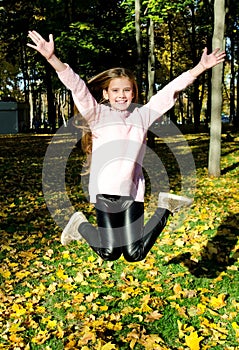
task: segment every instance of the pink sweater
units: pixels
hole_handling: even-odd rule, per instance
[[[132,196],[135,201],[144,202],[145,183],[142,169],[142,165],[146,147],[146,141],[147,131],[151,124],[165,113],[175,104],[177,97],[177,93],[189,86],[195,79],[189,71],[185,72],[168,84],[151,98],[147,104],[143,106],[136,105],[129,111],[121,111],[115,110],[108,106],[102,104],[98,104],[89,91],[84,81],[68,66],[65,70],[57,74],[63,84],[71,91],[75,103],[79,111],[86,120],[92,132],[93,140],[92,157],[90,173],[89,186],[90,202],[95,203],[97,194],[107,194],[125,196]]]

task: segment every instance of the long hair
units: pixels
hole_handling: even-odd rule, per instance
[[[117,78],[124,77],[128,78],[131,82],[133,87],[133,98],[132,103],[138,103],[138,88],[136,80],[133,73],[129,70],[121,67],[113,68],[104,71],[92,78],[87,82],[87,86],[89,90],[98,103],[105,104],[109,101],[104,100],[103,94],[103,90],[108,90],[109,85],[111,80]],[[74,125],[81,128],[82,130],[81,146],[84,153],[91,154],[92,150],[92,135],[90,131],[89,127],[87,127],[86,123],[75,106],[74,109]]]
[[[108,90],[109,85],[111,80],[117,78],[125,77],[129,79],[131,82],[133,86],[133,93],[134,97],[133,98],[132,103],[137,103],[138,101],[138,87],[135,78],[133,74],[130,70],[123,68],[120,67],[116,68],[112,68],[108,70],[102,72],[97,75],[88,81],[87,85],[91,93],[94,97],[98,103],[104,103],[108,102],[104,99],[103,94],[103,90]]]

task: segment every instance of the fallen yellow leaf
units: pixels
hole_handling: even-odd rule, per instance
[[[186,344],[190,349],[191,350],[200,350],[200,341],[204,339],[203,338],[202,336],[198,337],[198,335],[196,331],[194,331],[189,334],[191,335],[185,335],[185,340]]]

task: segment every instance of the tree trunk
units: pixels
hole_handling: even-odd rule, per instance
[[[148,32],[148,78],[148,89],[147,100],[148,100],[152,97],[154,93],[155,77],[155,63],[154,44],[154,22],[152,18],[149,19]]]
[[[154,43],[154,23],[153,19],[149,18],[148,31],[148,87],[147,100],[148,100],[152,97],[154,93],[155,79],[155,64]],[[155,146],[155,135],[149,129],[148,134],[148,146],[152,148]]]
[[[51,69],[47,63],[46,65],[46,78],[47,96],[48,114],[48,121],[51,128],[52,132],[55,132],[56,130],[56,110],[54,100],[54,95],[52,89],[51,73]]]
[[[209,151],[208,172],[208,176],[219,177],[221,170],[220,168],[221,148],[221,121],[222,99],[222,64],[221,64],[214,67],[212,71],[212,95],[211,116],[210,139]],[[222,49],[224,46],[225,15],[225,0],[215,0],[214,5],[214,27],[213,38],[212,42],[213,50],[218,47]]]
[[[173,41],[174,35],[171,23],[172,23],[172,16],[169,15],[168,18],[168,24],[170,43],[170,81],[174,79],[174,75],[173,71],[174,59],[173,61],[174,55],[174,45]],[[170,109],[169,113],[170,119],[173,123],[177,124],[177,118],[175,115],[175,106],[174,106]]]
[[[142,0],[135,0],[135,33],[136,37],[137,55],[137,62],[136,67],[137,81],[139,92],[139,103],[142,103],[142,56],[141,36],[140,21],[141,1]]]
[[[233,118],[233,125],[237,131],[238,129],[239,131],[239,78],[237,74],[237,91],[236,104],[237,106],[235,114]],[[237,49],[237,63],[239,60],[239,53]]]
[[[206,130],[209,131],[210,122],[211,118],[211,100],[212,86],[211,88],[212,80],[212,70],[208,70],[207,73],[207,84],[208,90],[207,97],[207,101],[206,116],[205,114],[206,119],[205,122]],[[207,47],[209,52],[213,51],[212,50],[212,42],[208,37],[207,42]]]
[[[200,122],[200,111],[201,113],[200,107],[200,103],[199,98],[200,94],[199,93],[200,83],[198,79],[196,79],[193,85],[193,110],[194,124],[194,128],[196,132],[199,130]],[[192,41],[191,48],[192,52],[193,66],[197,65],[198,59],[197,49],[196,30],[196,22],[195,13],[196,9],[194,4],[190,4],[192,19]]]
[[[234,119],[235,111],[235,68],[234,70],[235,59],[234,54],[235,50],[234,39],[235,38],[231,37],[231,72],[230,89],[230,121],[232,117],[232,121]]]
[[[239,130],[239,77],[237,77],[237,96],[236,100],[237,102],[237,106],[235,114],[233,118],[233,125],[235,128],[235,130]]]

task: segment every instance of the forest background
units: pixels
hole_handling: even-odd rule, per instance
[[[204,46],[211,50],[214,27],[214,1],[113,1],[71,0],[21,1],[1,0],[0,5],[0,100],[28,104],[31,118],[25,134],[0,135],[0,245],[0,349],[9,350],[61,350],[65,349],[98,350],[125,349],[144,350],[237,350],[239,342],[239,312],[238,273],[239,197],[238,188],[239,172],[238,97],[238,27],[239,3],[235,0],[225,2],[222,15],[225,19],[225,46],[227,55],[221,78],[222,109],[219,121],[224,121],[221,135],[220,176],[210,177],[207,170],[211,119],[211,72],[201,76],[196,83],[179,96],[178,104],[164,119],[160,128],[166,130],[170,118],[178,128],[178,133],[157,139],[153,148],[165,167],[172,192],[179,192],[182,178],[176,159],[187,159],[182,141],[187,142],[195,164],[194,204],[188,212],[170,219],[168,225],[145,260],[135,264],[128,263],[122,258],[115,262],[102,262],[83,240],[63,247],[60,242],[61,229],[48,209],[42,186],[42,173],[47,151],[54,140],[57,150],[71,150],[65,169],[66,190],[74,209],[83,211],[91,222],[95,225],[95,215],[82,190],[79,168],[84,161],[81,150],[76,143],[76,133],[66,127],[74,112],[70,94],[59,81],[55,73],[40,56],[26,46],[28,29],[36,29],[46,38],[52,32],[56,42],[57,54],[86,80],[102,70],[115,66],[124,66],[134,71],[140,86],[142,103],[171,79],[198,62]],[[158,200],[150,195],[150,185],[146,192],[145,219],[152,215]],[[50,175],[61,173],[62,157],[58,152]],[[61,207],[56,207],[55,216],[62,216],[66,223],[69,218]],[[52,135],[60,127],[68,133]],[[150,164],[156,175],[160,175],[155,164]]]
[[[68,64],[86,80],[105,69],[117,66],[127,67],[134,72],[138,80],[141,104],[146,102],[149,97],[169,81],[198,62],[205,45],[211,52],[214,21],[214,1],[154,1],[125,0],[121,1],[92,1],[86,2],[82,0],[60,1],[2,1],[0,5],[0,27],[1,31],[0,64],[0,100],[5,101],[11,99],[30,104],[30,123],[27,128],[48,126],[53,132],[73,115],[73,105],[69,94],[59,81],[55,73],[40,55],[26,47],[28,30],[35,29],[48,39],[49,33],[53,33],[56,43],[57,55]],[[227,56],[223,71],[223,102],[222,113],[238,128],[238,77],[237,73],[238,61],[238,20],[239,6],[236,0],[226,1],[223,11],[225,18],[225,44]],[[181,124],[193,124],[197,129],[201,123],[209,125],[211,113],[211,71],[199,78],[188,91],[180,94],[177,106],[170,111],[169,116],[173,122]]]

